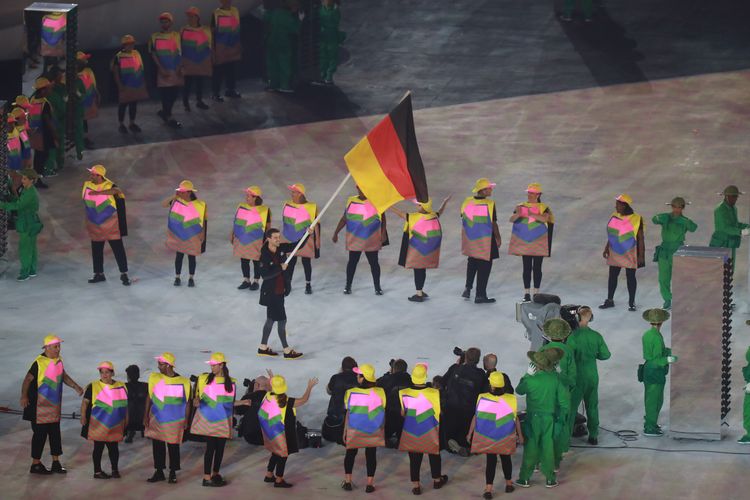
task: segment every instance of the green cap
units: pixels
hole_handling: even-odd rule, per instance
[[[666,321],[670,318],[670,313],[663,309],[658,308],[649,309],[643,312],[643,319],[648,322],[652,324],[658,323],[662,323]]]
[[[676,197],[672,199],[672,200],[669,204],[670,206],[675,207],[684,208],[688,204],[687,203],[684,198],[680,197]]]
[[[722,194],[725,196],[737,196],[745,193],[740,191],[738,187],[734,185],[729,185],[723,190]]]
[[[564,350],[555,347],[551,347],[542,352],[532,351],[527,351],[527,356],[539,370],[546,371],[550,371],[554,369],[554,365],[564,356]]]
[[[557,318],[546,320],[543,326],[544,335],[552,340],[561,341],[566,339],[571,334],[571,327],[564,319]]]
[[[35,180],[38,178],[38,174],[32,169],[31,168],[27,168],[23,170],[22,169],[21,174],[22,176],[27,178],[31,180]]]

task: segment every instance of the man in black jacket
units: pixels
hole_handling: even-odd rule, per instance
[[[377,380],[377,386],[383,388],[386,395],[386,406],[385,429],[386,446],[395,448],[400,438],[403,425],[403,417],[401,414],[401,406],[399,398],[399,390],[406,388],[411,387],[411,377],[407,370],[409,365],[402,359],[397,359],[390,362],[391,370]]]
[[[497,355],[493,353],[490,353],[484,356],[483,361],[484,370],[486,375],[486,383],[483,392],[489,391],[489,377],[491,373],[497,371],[497,364],[498,360]],[[514,389],[510,380],[510,379],[506,373],[502,372],[504,379],[504,389],[507,394],[514,394]]]
[[[326,388],[326,391],[330,396],[325,424],[332,429],[336,442],[343,438],[343,424],[346,411],[344,397],[347,390],[357,386],[357,376],[352,370],[357,367],[357,363],[352,357],[348,356],[342,359],[340,372],[332,375]]]
[[[468,456],[469,444],[466,439],[471,421],[474,415],[477,397],[484,390],[487,379],[484,371],[477,366],[482,352],[477,348],[473,347],[465,350],[463,363],[458,362],[450,367],[443,377],[445,388],[445,408],[441,416],[441,425],[449,450],[462,456]]]

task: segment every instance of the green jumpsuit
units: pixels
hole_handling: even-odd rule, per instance
[[[277,8],[266,12],[265,19],[267,28],[265,33],[267,74],[270,89],[291,90],[291,81],[293,72],[294,40],[300,29],[300,23],[297,17],[289,9]]]
[[[575,359],[577,376],[575,385],[571,395],[570,428],[572,433],[576,412],[582,400],[584,402],[589,439],[597,439],[599,427],[598,400],[598,386],[599,380],[596,360],[608,360],[611,354],[601,334],[588,327],[579,327],[573,331],[567,340],[567,346],[573,351]]]
[[[658,419],[663,403],[665,383],[669,368],[667,358],[671,353],[670,349],[665,347],[663,336],[657,328],[652,327],[643,334],[642,343],[644,363],[643,372],[645,414],[644,419],[644,433],[659,434]]]
[[[559,348],[565,353],[559,363],[560,370],[559,377],[562,386],[561,390],[566,393],[565,395],[566,399],[570,400],[574,391],[577,378],[577,369],[573,349],[568,345],[558,341],[551,341],[538,350],[541,352],[551,348]],[[570,411],[566,410],[562,414],[562,408],[556,407],[555,422],[553,431],[554,441],[554,446],[555,468],[558,468],[562,459],[562,455],[569,450],[573,421],[570,420]]]
[[[47,99],[51,105],[52,117],[58,141],[58,146],[50,150],[49,156],[45,165],[45,174],[48,175],[55,173],[62,169],[64,165],[66,121],[66,111],[67,91],[65,85],[59,84],[54,84],[53,89]]]
[[[671,284],[673,257],[678,248],[684,244],[686,232],[695,232],[698,226],[690,219],[681,215],[676,217],[671,213],[661,213],[653,217],[652,221],[654,224],[662,226],[661,232],[662,242],[657,248],[658,275],[661,295],[664,301],[664,308],[668,310],[671,306],[672,295],[671,290]]]
[[[34,185],[24,189],[17,200],[6,202],[0,202],[0,210],[17,210],[16,229],[19,236],[19,258],[21,265],[18,279],[25,279],[31,276],[35,276],[37,272],[37,252],[36,239],[43,226],[38,216],[39,204],[38,194]]]
[[[320,75],[322,80],[328,82],[332,81],[333,75],[337,67],[339,46],[342,34],[339,30],[341,15],[340,10],[335,4],[330,7],[322,5],[319,10],[320,28],[320,48],[319,59]]]
[[[83,156],[85,131],[84,130],[84,120],[85,112],[83,98],[86,92],[85,86],[80,78],[76,78],[76,99],[74,121],[74,135],[76,154],[78,159],[81,160]]]
[[[516,389],[516,393],[520,395],[526,395],[526,415],[523,426],[525,440],[522,464],[519,474],[519,480],[528,482],[536,465],[540,464],[541,471],[548,481],[553,483],[556,479],[555,468],[553,431],[555,416],[560,411],[568,413],[570,402],[567,393],[556,372],[539,371],[533,375],[524,375]]]
[[[714,210],[714,221],[715,229],[709,244],[710,247],[719,247],[730,248],[732,252],[732,270],[735,266],[736,249],[740,247],[741,241],[741,231],[749,227],[750,225],[738,221],[737,208],[726,203],[726,201],[722,201]]]
[[[743,412],[743,426],[746,434],[738,441],[741,443],[750,443],[750,394],[744,391]],[[743,377],[746,385],[750,383],[750,348],[748,348],[746,352],[746,360],[748,364],[742,369]]]

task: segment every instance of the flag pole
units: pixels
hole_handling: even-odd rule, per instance
[[[311,224],[310,228],[314,229],[316,225],[330,206],[333,201],[337,196],[351,177],[351,173],[349,171],[322,209],[318,214]],[[306,231],[293,250],[288,256],[285,262],[286,265],[293,259],[297,252],[306,241],[310,233]]]

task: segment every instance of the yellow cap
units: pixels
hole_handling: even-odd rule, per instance
[[[191,6],[186,10],[186,14],[189,15],[193,15],[197,17],[200,17],[200,11],[197,7],[193,6]]]
[[[262,190],[259,186],[253,185],[246,188],[245,191],[255,197],[262,196]]]
[[[296,183],[288,186],[289,190],[298,192],[304,195],[306,193],[304,185],[300,183]]]
[[[527,193],[541,194],[542,193],[542,189],[541,184],[537,183],[530,183],[527,187]]]
[[[413,384],[418,385],[422,385],[426,384],[427,380],[427,372],[428,368],[425,363],[420,363],[414,366],[411,376],[411,380]]]
[[[63,342],[63,340],[57,336],[52,334],[45,336],[42,347],[46,347],[51,345],[58,344]]]
[[[30,106],[29,98],[24,95],[20,95],[16,97],[15,102],[14,100],[15,105],[20,106],[21,108],[28,109]]]
[[[38,90],[44,88],[48,87],[52,84],[51,83],[48,79],[44,77],[41,77],[36,79],[34,85],[34,89]]]
[[[103,361],[98,365],[97,369],[101,370],[102,369],[107,369],[113,372],[115,371],[113,363],[109,361]]]
[[[496,388],[503,388],[505,384],[504,377],[501,372],[496,371],[489,374],[489,382],[491,387]]]
[[[616,201],[619,201],[625,203],[629,205],[632,205],[633,199],[632,201],[632,197],[624,193],[621,193],[616,199]]]
[[[104,177],[106,176],[106,169],[103,165],[99,164],[87,169],[90,173]]]
[[[136,40],[134,36],[129,34],[127,34],[121,37],[121,45],[134,44],[136,43]]]
[[[11,114],[17,119],[21,117],[26,117],[26,111],[21,107],[16,107],[11,111],[10,115]]]
[[[211,355],[210,360],[205,362],[211,366],[226,363],[226,359],[224,354],[221,352],[216,352]]]
[[[165,352],[158,356],[154,358],[160,363],[164,363],[169,365],[173,367],[175,366],[175,357],[172,353],[168,352]]]
[[[272,392],[278,395],[287,393],[287,385],[283,376],[276,375],[271,378],[271,384]]]
[[[167,19],[168,20],[171,22],[173,21],[173,17],[171,13],[167,12],[162,12],[159,16],[159,20]]]
[[[10,124],[15,124],[16,120],[16,116],[12,113],[8,113],[6,121]]]
[[[194,187],[193,183],[191,181],[187,180],[182,180],[184,181],[181,181],[178,187],[175,191],[182,192],[194,192],[198,191]]]
[[[433,211],[432,198],[427,198],[429,199],[425,202],[421,202],[415,199],[414,198],[413,202],[418,205],[427,213],[432,213]]]
[[[357,374],[362,375],[365,380],[369,382],[376,382],[375,369],[372,365],[368,364],[363,364],[353,368],[353,372]]]
[[[85,61],[91,58],[91,54],[86,54],[85,52],[79,51],[76,54],[76,59],[80,61]]]
[[[494,188],[497,184],[491,182],[486,178],[481,178],[476,181],[474,186],[472,190],[473,193],[477,193],[482,190],[488,188]]]

